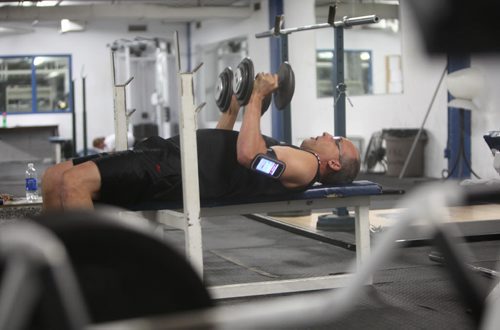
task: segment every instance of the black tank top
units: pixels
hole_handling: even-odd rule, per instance
[[[251,197],[261,195],[270,195],[283,193],[291,191],[283,186],[280,181],[259,174],[241,165],[237,161],[236,147],[238,135],[237,131],[214,129],[199,129],[197,133],[200,198],[205,199],[212,199],[238,197]],[[179,135],[165,140],[157,138],[147,140],[141,144],[140,149],[155,149],[159,147],[170,149],[169,155],[179,155],[180,145]],[[166,156],[163,161],[168,162],[168,166],[174,171],[178,170],[180,173],[180,168],[172,168],[173,163],[180,165],[178,158],[174,160]],[[272,138],[264,136],[267,147],[278,145],[286,145]],[[162,196],[162,199],[175,197],[173,196]],[[317,178],[316,176],[310,185],[314,184]],[[298,191],[307,189],[308,186],[298,190]]]

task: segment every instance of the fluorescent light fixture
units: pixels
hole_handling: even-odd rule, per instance
[[[48,74],[47,75],[47,79],[51,79],[56,77],[60,75],[61,73],[57,71],[53,71]]]
[[[83,31],[85,30],[85,23],[83,22],[72,21],[68,19],[62,19],[61,22],[61,26],[60,33],[74,32]]]
[[[58,6],[58,4],[62,1],[54,0],[47,0],[43,1],[40,1],[35,4],[36,6],[41,7],[45,7]]]
[[[333,59],[333,52],[329,51],[320,51],[322,52],[318,52],[318,58],[321,59],[331,59],[329,60]]]
[[[364,61],[366,61],[370,59],[370,53],[368,52],[361,52],[360,55],[360,59]]]
[[[45,62],[45,57],[38,56],[34,58],[33,63],[36,66],[38,66]]]

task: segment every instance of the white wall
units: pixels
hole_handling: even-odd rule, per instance
[[[173,40],[173,32],[178,29],[183,49],[186,47],[186,24],[172,24],[166,25],[159,22],[148,22],[148,33],[128,33],[126,22],[89,22],[85,31],[76,33],[60,34],[56,22],[47,27],[47,23],[35,27],[35,32],[21,35],[5,36],[0,39],[0,55],[72,54],[73,76],[75,83],[75,102],[77,121],[77,149],[83,149],[82,111],[82,86],[81,82],[82,72],[86,78],[87,134],[88,147],[92,145],[92,138],[114,133],[112,84],[110,51],[107,45],[120,38],[132,39],[138,36],[160,37]],[[71,138],[72,134],[71,114],[8,115],[8,126],[59,125],[59,132],[62,137]],[[185,50],[180,52],[185,56]]]

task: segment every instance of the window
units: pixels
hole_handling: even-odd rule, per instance
[[[14,56],[0,57],[0,112],[6,112],[12,114],[46,113],[65,112],[72,112],[71,105],[72,98],[70,85],[72,80],[71,75],[71,55],[44,55],[42,56]]]
[[[367,50],[345,50],[344,55],[344,82],[347,87],[347,95],[351,96],[356,95],[372,94],[373,92],[371,51]],[[334,94],[334,88],[332,82],[333,77],[332,66],[334,54],[334,50],[319,50],[317,53],[316,63],[317,77],[317,97],[332,97]]]

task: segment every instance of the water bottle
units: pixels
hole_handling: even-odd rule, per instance
[[[2,126],[3,128],[7,128],[7,114],[8,113],[4,112],[2,114]]]
[[[27,202],[32,203],[32,202],[36,202],[38,198],[38,190],[37,173],[33,163],[29,163],[25,173],[25,180],[26,196]]]

